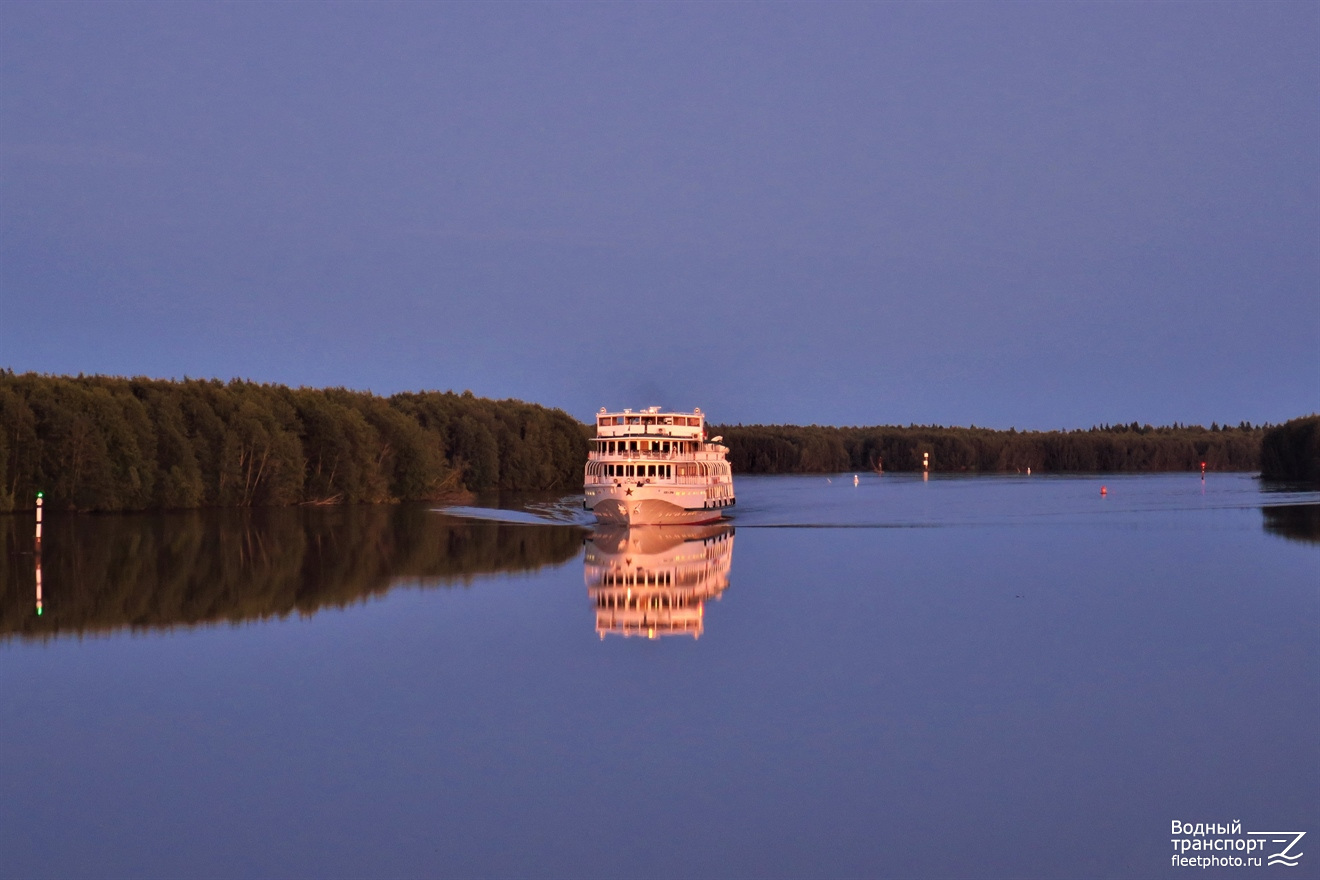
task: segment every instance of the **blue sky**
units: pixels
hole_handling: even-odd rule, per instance
[[[19,371],[231,378],[376,390],[450,389],[543,402],[585,419],[600,406],[700,406],[718,421],[844,424],[934,423],[1046,429],[1110,422],[1276,422],[1320,408],[1320,3],[334,4],[0,3],[0,365]]]

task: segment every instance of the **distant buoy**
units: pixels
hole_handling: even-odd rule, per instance
[[[854,478],[854,486],[857,486],[859,483],[859,477],[855,473]]]
[[[1107,488],[1103,486],[1102,485],[1100,492],[1101,496],[1107,496]]]

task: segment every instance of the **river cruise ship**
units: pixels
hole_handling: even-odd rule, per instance
[[[663,412],[659,406],[637,411],[607,412],[603,407],[597,417],[596,437],[592,441],[585,472],[585,507],[593,512],[599,522],[635,525],[699,524],[721,519],[725,509],[736,503],[727,447],[720,444],[722,437],[706,438],[705,418],[699,407],[691,412]]]

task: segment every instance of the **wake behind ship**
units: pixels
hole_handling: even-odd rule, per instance
[[[707,440],[704,418],[699,407],[690,412],[662,412],[658,406],[639,411],[607,412],[603,407],[597,415],[597,435],[592,441],[584,478],[585,505],[601,522],[631,525],[695,524],[718,521],[726,508],[736,503],[730,467],[727,460],[728,448],[720,444],[721,436]]]

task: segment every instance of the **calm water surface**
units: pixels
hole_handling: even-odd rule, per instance
[[[865,475],[741,478],[734,526],[670,536],[586,529],[575,499],[513,498],[445,513],[410,507],[48,518],[39,617],[30,517],[0,517],[6,552],[0,590],[0,873],[7,877],[708,876],[1020,877],[1025,876],[1320,876],[1320,493],[1269,488],[1245,475],[931,478]],[[1171,868],[1172,820],[1242,822],[1244,830],[1307,830],[1298,868]]]

